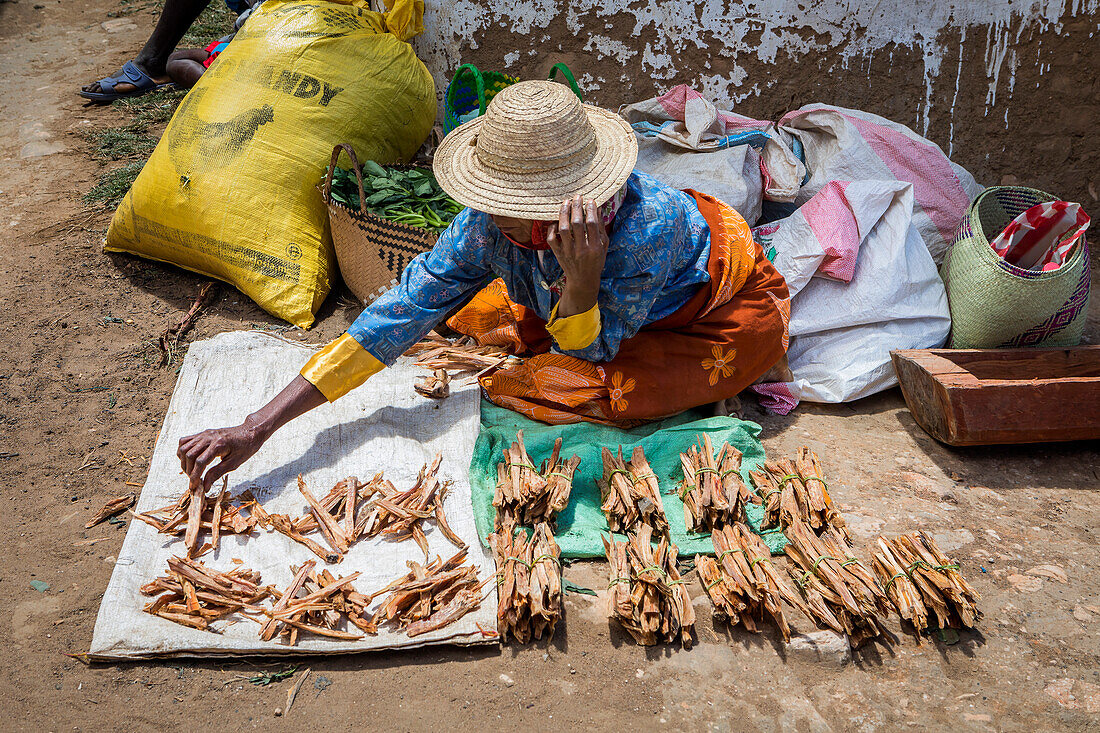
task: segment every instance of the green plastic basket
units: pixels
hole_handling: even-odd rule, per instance
[[[478,116],[483,115],[488,105],[499,92],[518,81],[517,77],[494,71],[481,71],[471,64],[464,64],[457,69],[445,93],[443,133],[448,134],[463,123],[463,118],[476,111]],[[563,63],[557,63],[552,68],[548,78],[553,81],[559,71],[565,78],[566,82],[578,97],[583,100],[583,96],[570,69]]]
[[[946,286],[952,321],[950,348],[986,348],[1036,346],[1062,347],[1079,345],[1083,334],[1089,302],[1089,261],[1088,246],[1083,237],[1063,265],[1056,270],[1044,272],[1023,269],[1008,263],[993,250],[989,243],[1018,215],[1037,204],[1058,199],[1049,193],[1024,187],[1000,186],[985,189],[971,204],[942,265],[941,273]]]
[[[460,118],[476,110],[479,116],[484,114],[488,104],[497,93],[518,81],[517,77],[493,71],[480,71],[472,64],[464,64],[457,69],[446,91],[445,100],[444,133],[449,133],[463,123]]]

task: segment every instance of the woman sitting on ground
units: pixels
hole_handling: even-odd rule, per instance
[[[554,425],[583,421],[629,426],[736,396],[785,356],[789,302],[786,284],[753,240],[746,221],[730,207],[702,193],[673,190],[634,168],[638,148],[631,127],[618,115],[581,103],[565,85],[533,80],[516,84],[497,94],[485,114],[448,134],[435,155],[434,168],[441,187],[466,207],[440,237],[433,250],[414,259],[397,285],[367,307],[346,333],[311,358],[291,385],[238,426],[206,431],[180,440],[179,454],[185,473],[207,486],[251,457],[277,428],[314,407],[340,397],[395,360],[439,323],[523,357],[480,379],[485,396],[494,403]]]

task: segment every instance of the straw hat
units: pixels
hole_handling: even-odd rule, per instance
[[[548,221],[557,220],[562,201],[579,193],[603,205],[623,186],[634,168],[638,147],[630,125],[617,114],[581,102],[567,86],[552,81],[525,81],[509,86],[495,96],[484,115],[459,126],[444,139],[435,153],[434,171],[440,186],[458,202],[478,211],[524,219]]]

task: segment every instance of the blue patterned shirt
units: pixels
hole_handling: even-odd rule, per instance
[[[389,365],[447,316],[455,308],[497,276],[503,279],[510,298],[548,320],[559,297],[563,273],[552,252],[526,249],[512,244],[483,212],[466,209],[459,214],[430,251],[416,256],[404,271],[399,283],[366,308],[347,332],[380,361]],[[710,247],[710,231],[692,196],[664,185],[645,173],[634,171],[627,183],[627,194],[610,227],[609,244],[598,297],[601,325],[599,336],[589,347],[562,352],[592,362],[605,362],[616,356],[621,342],[634,336],[642,327],[670,315],[686,303],[709,278],[707,267]]]

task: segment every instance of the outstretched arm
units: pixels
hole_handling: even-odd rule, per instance
[[[317,387],[299,375],[271,401],[248,417],[237,427],[210,429],[181,439],[177,453],[182,465],[192,484],[201,482],[205,490],[209,490],[214,481],[238,467],[255,454],[274,432],[291,420],[326,402],[326,398]],[[211,465],[216,458],[221,459],[218,463]]]

